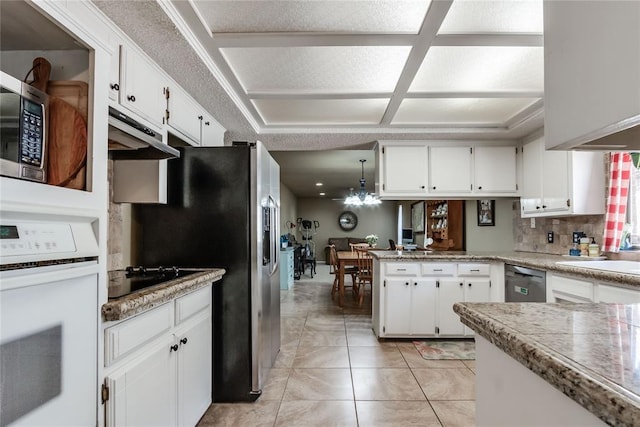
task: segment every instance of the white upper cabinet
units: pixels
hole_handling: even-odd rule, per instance
[[[169,126],[186,136],[190,145],[200,145],[201,137],[201,128],[204,117],[204,111],[183,89],[174,85],[166,88],[167,96],[167,106],[166,121]]]
[[[167,79],[164,73],[153,63],[131,46],[123,45],[121,53],[121,63],[119,100],[120,104],[124,106],[159,129],[162,126],[166,108],[166,101],[164,89],[167,85]]]
[[[497,146],[486,145],[481,142],[443,141],[380,141],[377,160],[378,178],[376,185],[381,198],[394,200],[426,198],[430,196],[435,198],[468,196],[489,197],[511,197],[519,195],[517,183],[517,151],[515,146],[501,145]]]
[[[204,113],[204,118],[202,122],[201,133],[201,146],[224,146],[224,135],[226,131],[210,114]]]
[[[220,146],[224,145],[224,134],[226,130],[199,104],[183,89],[179,86],[173,85],[167,88],[168,94],[167,102],[166,122],[171,128],[173,133],[181,134],[183,139],[192,145],[213,146]]]
[[[544,0],[544,77],[545,139],[547,148],[569,148],[593,141],[593,146],[604,144],[599,138],[640,122],[640,1],[566,1]]]
[[[514,193],[518,191],[516,165],[517,151],[514,146],[476,146],[474,149],[474,192],[479,193]]]
[[[605,180],[604,173],[605,168],[603,154],[599,152],[546,151],[544,147],[544,139],[540,138],[522,146],[522,161],[523,179],[521,195],[521,217],[603,214],[605,210],[604,189]]]
[[[472,151],[471,147],[452,147],[430,146],[429,169],[429,192],[434,193],[470,193],[472,190]]]
[[[393,145],[381,146],[380,153],[379,175],[380,179],[379,191],[381,196],[402,197],[424,196],[427,194],[428,176],[428,148],[425,143],[407,144]]]

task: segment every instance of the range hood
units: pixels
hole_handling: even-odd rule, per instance
[[[554,150],[573,150],[596,151],[640,151],[640,115],[638,115],[598,129],[553,147]]]
[[[594,151],[598,150],[609,151],[640,151],[640,115],[623,121],[582,136],[571,141],[563,146],[569,146],[571,150],[589,150]]]
[[[109,106],[108,135],[108,142],[110,157],[114,160],[152,160],[178,158],[180,155],[179,151],[163,142],[161,135],[145,126],[123,113]]]

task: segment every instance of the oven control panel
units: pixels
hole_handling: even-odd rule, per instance
[[[19,223],[15,223],[9,224],[0,224],[0,253],[3,258],[12,256],[54,254],[62,252],[73,253],[77,250],[71,225],[63,223],[46,223],[42,222],[32,223],[27,222]]]

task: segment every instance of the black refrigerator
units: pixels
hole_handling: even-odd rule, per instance
[[[190,267],[218,267],[227,269],[223,279],[213,285],[213,387],[212,398],[214,402],[252,401],[259,397],[269,371],[280,349],[279,221],[280,191],[279,166],[260,142],[252,143],[236,143],[232,146],[218,147],[180,147],[180,158],[167,161],[168,202],[164,205],[135,205],[134,220],[137,224],[134,257],[143,265]]]

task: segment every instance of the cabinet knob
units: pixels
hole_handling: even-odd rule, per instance
[[[184,339],[183,337],[180,341],[181,346],[182,344],[186,344],[188,341],[189,340],[185,337]]]
[[[119,91],[119,84],[115,83],[114,84],[110,84],[110,87],[112,90]]]
[[[540,209],[540,206],[536,206],[536,209]]]
[[[436,186],[433,186],[432,189],[435,190],[436,188]]]
[[[408,286],[409,284],[409,282],[405,282],[405,285]]]
[[[425,186],[424,185],[419,188],[424,189],[425,189]]]
[[[468,286],[471,287],[472,285],[472,283],[469,283]]]
[[[462,281],[460,284],[461,288],[463,285]]]
[[[199,120],[203,120],[203,116],[201,115],[199,115],[198,118]]]
[[[210,122],[208,121],[204,123],[206,124],[204,125],[209,126],[210,124]]]
[[[127,100],[129,100],[131,102],[135,102],[136,99],[134,95],[129,95],[131,96],[127,96]]]
[[[545,205],[543,205],[542,208],[547,208],[547,206]]]
[[[173,344],[175,345],[170,346],[170,352],[174,351],[178,351],[179,346],[177,344]]]
[[[481,190],[482,188],[482,186],[478,186],[478,189]]]
[[[414,282],[414,286],[417,286],[417,282]]]

